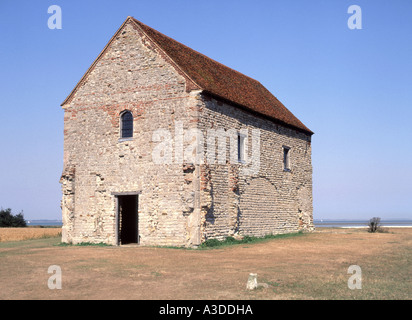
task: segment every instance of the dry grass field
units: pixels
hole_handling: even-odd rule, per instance
[[[51,228],[29,227],[24,228],[0,228],[0,242],[19,241],[24,240],[44,238],[56,237],[61,234],[61,228]]]
[[[0,299],[131,299],[146,300],[157,299],[222,300],[226,299],[255,300],[319,300],[340,299],[371,300],[384,299],[389,300],[412,299],[412,270],[411,266],[412,250],[412,228],[391,228],[388,233],[369,233],[362,229],[327,229],[312,233],[247,244],[240,244],[211,249],[196,250],[129,246],[114,247],[108,246],[61,246],[59,238],[50,238],[0,243]],[[357,264],[362,270],[362,289],[348,289],[348,267]],[[47,268],[52,265],[58,265],[61,269],[62,289],[49,289],[47,284],[50,275]],[[258,273],[258,282],[267,284],[253,291],[246,290],[246,284],[249,273]]]

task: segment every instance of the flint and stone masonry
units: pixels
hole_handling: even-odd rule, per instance
[[[264,96],[258,97],[261,84],[254,82],[259,90],[241,90],[237,88],[237,80],[247,82],[251,79],[206,57],[144,25],[132,17],[128,17],[61,106],[64,111],[64,166],[60,182],[62,186],[62,241],[69,243],[91,242],[112,244],[137,243],[144,245],[167,245],[193,247],[211,238],[255,236],[313,230],[312,203],[311,132],[287,110],[282,109],[277,118],[274,104],[274,116],[260,110],[273,110],[244,105],[243,101],[268,99]],[[230,151],[237,150],[238,144],[231,149],[229,136],[225,141],[226,157],[223,161],[208,161],[207,132],[217,132],[218,128],[224,132],[246,132],[245,146],[248,163],[230,161]],[[197,148],[203,161],[190,161],[178,155],[177,128],[187,133],[194,129],[204,134],[204,139],[195,141],[199,144],[204,144],[204,148]],[[157,163],[152,157],[161,142],[153,138],[159,130],[170,132],[172,156],[168,163]],[[121,139],[121,113],[127,110],[133,114],[133,137]],[[220,74],[210,77],[204,71],[208,64],[215,65]],[[193,142],[181,139],[183,151]],[[285,168],[285,147],[288,151],[288,168]],[[254,165],[254,170],[243,170]],[[224,83],[234,77],[233,83]]]

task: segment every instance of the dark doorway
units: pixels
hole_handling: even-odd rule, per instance
[[[139,243],[138,224],[138,195],[123,195],[118,197],[118,244]]]

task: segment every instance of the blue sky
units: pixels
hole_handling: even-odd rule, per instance
[[[303,122],[313,131],[313,178],[314,218],[357,218],[366,219],[376,216],[383,218],[412,218],[412,125],[412,2],[408,0],[311,0],[249,1],[244,0],[196,1],[181,0],[121,1],[57,1],[24,1],[0,0],[0,33],[2,41],[0,48],[0,149],[0,207],[11,208],[16,213],[23,210],[26,219],[61,219],[60,204],[61,192],[59,182],[63,159],[63,112],[60,105],[121,24],[129,15],[200,52],[261,82]],[[362,30],[352,30],[347,27],[348,7],[354,3],[362,8]],[[47,8],[58,4],[62,10],[62,30],[49,30]]]

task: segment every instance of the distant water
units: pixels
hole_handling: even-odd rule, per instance
[[[27,227],[28,226],[62,226],[62,220],[48,220],[44,219],[42,220],[26,220]]]
[[[347,220],[341,219],[337,220],[327,219],[314,219],[314,223],[315,227],[340,227],[344,228],[351,227],[367,227],[369,220]],[[381,226],[386,227],[412,227],[412,220],[408,220],[381,220]],[[27,220],[26,222],[28,226],[62,226],[62,220],[48,220],[44,219],[42,220]]]
[[[340,219],[342,220],[322,219],[314,219],[314,223],[315,227],[339,227],[343,228],[354,227],[368,227],[369,220],[348,220]],[[412,227],[412,220],[403,219],[401,220],[381,220],[380,222],[381,226],[386,227]]]

